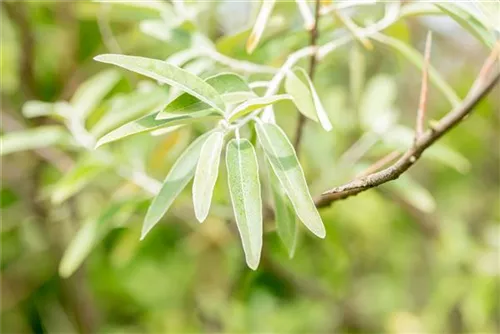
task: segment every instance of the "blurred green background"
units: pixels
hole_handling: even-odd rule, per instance
[[[51,130],[25,145],[36,150],[20,150],[2,156],[1,216],[1,332],[6,333],[194,333],[202,332],[257,333],[488,333],[500,332],[500,240],[499,153],[500,105],[498,88],[479,106],[475,114],[447,135],[400,179],[320,210],[327,229],[327,238],[320,241],[303,228],[295,256],[290,260],[275,231],[273,221],[266,222],[263,255],[257,271],[247,268],[230,207],[224,167],[220,174],[209,219],[201,225],[194,219],[190,191],[184,191],[161,222],[141,243],[138,238],[151,195],[120,176],[119,168],[125,165],[161,181],[189,141],[214,125],[201,123],[166,134],[133,136],[106,149],[114,161],[101,163],[97,151],[81,149],[61,120],[49,113],[37,118],[28,118],[26,101],[69,101],[85,80],[110,67],[92,60],[100,53],[120,53],[165,59],[185,49],[198,47],[200,33],[221,55],[275,67],[281,66],[291,52],[307,45],[309,40],[294,2],[279,3],[256,51],[250,56],[243,49],[260,4],[253,2],[189,2],[175,6],[167,2],[119,3],[22,1],[1,3],[1,54],[2,134],[39,128]],[[313,195],[353,179],[358,173],[393,150],[403,151],[411,143],[420,87],[420,70],[397,50],[375,40],[371,50],[354,41],[329,54],[318,66],[314,82],[335,129],[326,133],[316,124],[307,121],[300,156]],[[383,32],[422,54],[428,29],[434,32],[431,64],[463,99],[490,50],[465,28],[431,4],[420,16],[407,15]],[[168,98],[168,88],[120,70],[118,83],[97,103],[85,122],[91,130],[111,111],[119,113],[135,95],[156,90]],[[77,233],[84,234],[84,244],[75,246],[73,261],[86,260],[70,278],[61,278],[58,269],[62,257]],[[387,4],[353,7],[347,12],[359,26],[381,19]],[[190,60],[183,67],[203,77],[228,69],[210,56]],[[439,119],[452,108],[440,90],[430,84],[428,119]],[[285,102],[276,108],[277,121],[292,139],[298,116],[293,104]],[[320,45],[348,32],[332,15],[321,19],[319,41]],[[271,75],[263,73],[242,73],[249,81],[270,80]],[[181,25],[170,24],[180,11],[187,19]],[[266,183],[264,200],[269,203]],[[307,58],[298,64],[307,68]],[[23,146],[23,136],[14,141]]]

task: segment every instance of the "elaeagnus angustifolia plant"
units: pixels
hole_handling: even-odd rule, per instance
[[[422,211],[432,211],[435,206],[432,194],[404,173],[432,145],[425,156],[462,171],[469,167],[468,160],[451,148],[435,141],[465,117],[479,100],[493,86],[491,59],[486,64],[467,96],[462,99],[430,63],[431,34],[428,35],[425,51],[421,53],[389,31],[407,17],[430,15],[449,15],[488,48],[498,53],[498,24],[492,20],[485,4],[478,4],[475,13],[458,3],[386,2],[379,4],[374,1],[267,1],[252,4],[247,28],[215,39],[200,23],[207,8],[205,2],[136,2],[101,5],[146,7],[157,15],[156,19],[144,19],[137,23],[139,30],[160,45],[166,45],[177,49],[166,59],[126,54],[117,47],[115,37],[103,30],[108,52],[94,57],[105,69],[81,84],[70,99],[53,103],[30,101],[23,106],[24,117],[52,117],[56,123],[2,136],[2,154],[56,145],[72,152],[79,152],[77,161],[64,171],[64,175],[51,189],[49,197],[54,205],[61,204],[93,181],[99,174],[111,172],[139,187],[143,193],[141,198],[116,200],[114,194],[101,213],[82,226],[66,251],[59,268],[61,275],[70,276],[95,245],[114,227],[121,226],[143,204],[147,205],[140,239],[145,238],[172,207],[175,199],[190,190],[195,219],[201,223],[222,211],[213,204],[218,182],[227,185],[226,197],[231,204],[232,214],[226,220],[237,227],[248,267],[255,269],[259,266],[265,230],[275,228],[290,257],[295,253],[299,231],[306,230],[320,238],[325,238],[326,230],[318,209],[334,202],[401,177],[389,186]],[[307,140],[303,132],[304,124],[317,123],[316,132],[343,133],[345,127],[356,127],[361,135],[359,141],[339,157],[325,182],[334,182],[377,143],[385,159],[359,172],[352,181],[334,188],[334,184],[310,185],[299,160],[301,143]],[[398,88],[393,77],[380,72],[366,81],[367,55],[379,48],[393,50],[395,54],[414,65],[422,73],[420,102],[416,112],[416,130],[398,123],[399,112],[395,105]],[[198,134],[187,143],[161,181],[149,175],[145,166],[145,148],[123,139],[143,134],[158,138],[166,134],[171,135],[188,127],[196,127]],[[328,91],[321,91],[314,80],[317,70],[334,52],[347,46],[351,47],[348,69],[352,99],[357,111],[348,115],[345,110],[332,110]],[[435,89],[453,110],[440,121],[426,121],[426,96],[429,88]],[[288,136],[280,124],[280,117],[296,112],[298,119],[293,137]],[[131,71],[142,79],[131,92],[114,93],[121,82],[130,81]],[[325,191],[314,198],[311,194],[310,186]],[[275,221],[275,226],[269,227],[264,221]],[[377,8],[375,15],[364,8]],[[331,72],[332,81],[339,74]],[[122,187],[117,193],[128,191]]]

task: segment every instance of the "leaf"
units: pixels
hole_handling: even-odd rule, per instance
[[[93,58],[97,61],[108,63],[127,69],[165,83],[180,89],[197,98],[211,106],[215,109],[223,113],[225,106],[220,96],[214,88],[198,77],[176,66],[170,64],[164,61],[140,57],[112,54],[104,54]]]
[[[228,176],[228,184],[234,213],[239,232],[241,238],[247,265],[255,271],[259,264],[262,246],[263,233],[262,208],[261,192],[257,159],[254,148],[248,140],[244,139],[233,139],[227,144],[226,155],[226,164]]]
[[[396,193],[402,198],[410,204],[416,208],[424,212],[429,213],[433,212],[436,207],[436,203],[431,193],[421,185],[411,178],[406,174],[400,177],[396,182],[391,182],[386,184],[386,187],[390,189]]]
[[[195,173],[192,191],[195,216],[199,222],[203,222],[206,218],[209,211],[215,183],[217,179],[220,159],[224,136],[223,132],[217,131],[210,134],[210,135],[202,146]]]
[[[285,192],[288,196],[294,207],[296,214],[309,230],[319,237],[324,239],[326,232],[323,223],[309,192],[305,177],[293,147],[281,128],[274,124],[268,123],[256,123],[256,128],[259,142],[263,148],[272,168]]]
[[[71,106],[66,102],[59,101],[59,102],[52,103],[34,100],[25,102],[22,108],[22,112],[23,116],[27,118],[31,118],[47,116],[65,116],[66,112]]]
[[[372,78],[367,85],[361,100],[359,110],[360,122],[365,129],[370,130],[376,133],[383,133],[389,129],[396,121],[397,116],[394,111],[394,104],[396,100],[397,93],[397,89],[395,81],[390,75],[380,74]]]
[[[235,103],[243,99],[245,100],[256,95],[251,90],[246,82],[238,75],[230,73],[223,73],[208,78],[205,82],[209,84],[221,95],[223,100],[228,103]],[[159,114],[157,119],[169,118],[173,114],[189,113],[211,109],[211,107],[195,97],[188,94],[181,94],[167,105]]]
[[[163,89],[158,87],[152,90],[144,92],[140,91],[134,92],[128,95],[116,98],[111,105],[110,109],[97,123],[91,130],[91,132],[94,136],[99,137],[108,132],[139,116],[156,111],[162,107],[165,103],[167,96]]]
[[[247,101],[239,105],[232,111],[228,117],[229,121],[233,121],[252,112],[253,111],[281,101],[291,99],[291,96],[287,94],[281,94],[281,95],[258,97]]]
[[[152,229],[168,210],[175,199],[186,186],[193,177],[199,158],[201,149],[207,138],[212,132],[208,132],[196,139],[181,155],[177,160],[166,177],[158,194],[153,200],[147,212],[144,222],[141,235],[141,241],[146,235]]]
[[[51,192],[51,200],[53,204],[60,204],[79,191],[105,170],[110,165],[106,162],[89,156],[81,160],[73,166],[71,170],[66,173],[55,185]]]
[[[377,34],[372,37],[376,40],[393,48],[399,52],[422,71],[424,64],[424,60],[421,54],[410,46],[398,40],[383,34]],[[429,65],[429,80],[438,88],[454,107],[460,104],[461,100],[459,96],[456,93],[442,77],[438,71],[431,65]]]
[[[275,0],[266,0],[263,1],[255,23],[251,33],[247,41],[246,46],[247,53],[251,54],[257,46],[263,34],[265,27],[273,9],[275,4]]]
[[[64,128],[57,126],[41,126],[37,128],[18,131],[5,133],[4,135],[0,137],[0,156],[1,156],[16,152],[41,148],[59,144],[69,143],[70,139],[68,134]]]
[[[288,252],[290,259],[294,256],[298,238],[298,226],[293,206],[281,185],[268,160],[266,158],[267,171],[268,173],[274,208],[277,232]]]
[[[98,217],[90,220],[83,224],[66,249],[61,260],[59,267],[59,273],[61,277],[66,278],[70,276],[75,272],[92,250],[106,235],[114,227],[126,221],[135,210],[137,201],[128,201],[120,203],[114,203]]]
[[[92,112],[99,104],[102,100],[120,80],[120,75],[116,70],[112,69],[103,71],[98,74],[93,76],[79,86],[79,87],[71,99],[70,102],[78,116],[84,118]]]
[[[461,8],[453,3],[443,3],[445,2],[433,4],[449,16],[484,44],[491,48],[494,46],[496,40],[495,35],[492,31],[488,30],[475,15],[473,15],[470,9]]]
[[[319,122],[326,131],[330,131],[332,127],[331,123],[317,94],[313,84],[305,70],[298,67],[288,72],[285,81],[285,89],[287,93],[291,95],[295,104],[301,113],[312,120]]]
[[[153,113],[128,123],[112,131],[99,139],[96,145],[96,148],[105,144],[131,136],[140,133],[149,132],[160,129],[181,124],[186,124],[191,122],[209,119],[215,117],[220,117],[220,114],[212,109],[188,114],[175,115],[175,114],[168,115],[169,118],[158,120],[156,118],[159,112]]]

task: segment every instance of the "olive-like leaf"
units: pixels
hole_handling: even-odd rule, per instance
[[[276,225],[278,235],[287,249],[290,259],[294,256],[298,238],[298,226],[295,213],[293,206],[281,185],[275,173],[266,157],[267,172],[269,179],[274,208]]]
[[[318,121],[326,131],[330,131],[332,127],[331,123],[315,89],[313,83],[304,69],[298,67],[288,72],[285,81],[285,88],[287,93],[291,95],[295,104],[300,112],[305,116],[314,121]]]
[[[253,111],[281,101],[291,99],[291,96],[287,94],[278,95],[263,97],[258,97],[247,101],[239,105],[232,111],[228,117],[228,121],[233,121],[252,112]]]
[[[251,269],[255,270],[259,264],[262,246],[263,232],[261,189],[260,184],[257,158],[252,144],[246,139],[233,139],[227,144],[226,155],[226,163],[228,178],[228,183],[232,205],[239,233],[241,238],[247,264]]]
[[[221,151],[223,143],[224,135],[221,131],[217,131],[210,134],[210,135],[204,143],[201,150],[195,173],[192,191],[193,200],[195,215],[199,222],[203,222],[207,217],[210,207],[214,188],[218,175]]]
[[[225,103],[237,103],[246,100],[255,96],[243,78],[235,74],[229,73],[223,73],[212,76],[206,79],[206,83],[210,84],[221,96]],[[158,115],[157,119],[169,118],[173,114],[190,113],[209,109],[213,108],[195,97],[188,94],[181,94],[167,105]]]
[[[201,149],[207,138],[211,134],[208,132],[198,138],[190,144],[177,160],[170,170],[163,183],[162,187],[159,192],[153,200],[147,212],[142,229],[141,240],[145,237],[147,233],[151,230],[167,211],[175,199],[186,186],[193,177],[200,154]]]
[[[198,77],[185,70],[161,60],[132,56],[113,54],[104,54],[93,58],[97,61],[108,63],[130,70],[175,87],[182,90],[204,102],[220,112],[224,112],[225,106],[221,97],[214,88]]]
[[[324,239],[326,232],[322,220],[309,192],[304,174],[292,145],[281,128],[274,124],[268,123],[256,123],[256,128],[259,142],[263,148],[272,168],[285,192],[288,196],[294,207],[296,213],[299,218],[309,230],[319,237]]]
[[[204,120],[216,117],[221,117],[219,113],[212,109],[202,111],[189,114],[182,114],[178,115],[174,114],[169,115],[169,118],[158,120],[156,118],[159,112],[157,112],[150,114],[128,123],[112,131],[99,139],[96,145],[96,148],[105,144],[115,141],[137,134],[156,130],[181,124],[185,124],[196,121]]]

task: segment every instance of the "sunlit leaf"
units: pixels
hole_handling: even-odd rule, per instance
[[[5,134],[0,137],[0,155],[5,155],[16,152],[46,147],[54,145],[67,144],[70,142],[69,135],[64,128],[57,126],[41,126],[37,128],[5,133]]]
[[[319,237],[324,239],[326,232],[322,220],[314,204],[307,185],[304,174],[297,157],[294,149],[282,129],[275,124],[267,123],[257,123],[256,128],[259,142],[263,148],[272,168],[285,192],[288,196],[294,207],[296,214],[309,230]]]
[[[332,126],[324,108],[318,96],[313,84],[305,70],[297,67],[286,74],[285,87],[287,93],[291,95],[296,106],[303,115],[314,121],[318,121],[326,131],[331,131]]]
[[[206,120],[213,118],[220,117],[220,113],[212,109],[186,114],[182,114],[178,115],[174,114],[166,115],[164,119],[157,120],[156,118],[159,112],[153,113],[128,123],[112,131],[99,139],[96,145],[96,148],[105,144],[137,134],[146,132],[150,132],[167,127],[175,126],[181,124],[187,124],[196,121]]]
[[[423,56],[420,53],[410,46],[394,38],[382,34],[378,34],[373,36],[376,40],[393,48],[399,52],[422,71],[424,64]],[[457,106],[461,100],[457,94],[449,84],[445,81],[437,70],[433,66],[429,65],[429,78],[432,84],[443,93],[444,96],[448,99],[452,106]]]
[[[456,5],[457,4],[443,2],[434,4],[441,10],[449,16],[483,43],[490,48],[494,46],[496,40],[495,35],[492,31],[485,27],[472,12],[470,9],[467,10]],[[496,20],[500,19],[498,16]]]
[[[84,118],[94,110],[102,100],[112,89],[116,85],[120,79],[120,75],[116,70],[112,69],[110,70],[106,70],[99,73],[90,78],[79,86],[79,87],[72,97],[70,103],[73,107],[75,112],[80,117]]]
[[[144,222],[141,235],[142,240],[146,235],[165,214],[175,199],[186,186],[192,178],[193,178],[200,154],[201,148],[207,138],[212,133],[208,132],[196,139],[180,156],[170,170],[164,181],[161,189],[157,196],[154,198],[147,212]]]
[[[261,38],[268,20],[270,16],[275,4],[275,0],[266,0],[263,1],[255,23],[251,33],[247,41],[246,47],[247,53],[252,53],[257,46]]]
[[[473,0],[473,3],[475,6],[484,17],[482,21],[488,26],[494,29],[498,32],[500,32],[500,1],[493,1]]]
[[[241,238],[247,264],[251,269],[255,270],[259,264],[262,246],[262,207],[261,192],[257,159],[254,148],[248,140],[244,139],[233,139],[227,144],[226,155],[226,162],[228,178],[228,184],[234,213],[239,232]]]
[[[226,103],[235,103],[255,96],[243,78],[235,74],[229,73],[222,73],[213,76],[206,79],[206,82],[212,86],[221,96]],[[195,97],[188,94],[181,94],[167,105],[158,115],[158,119],[168,118],[173,114],[178,114],[189,113],[211,109],[211,107]]]
[[[210,134],[210,135],[204,143],[201,150],[195,173],[192,191],[193,200],[195,215],[199,222],[203,222],[207,217],[210,207],[214,188],[218,175],[221,152],[224,138],[224,133],[217,131]]]
[[[233,121],[254,111],[281,101],[291,99],[291,96],[287,94],[280,94],[282,95],[277,95],[265,97],[258,97],[247,101],[239,105],[232,111],[228,117],[229,121]]]
[[[277,232],[288,252],[290,259],[294,256],[298,238],[298,226],[293,206],[269,163],[266,159],[267,170],[273,201]]]
[[[167,99],[167,95],[164,90],[160,88],[156,88],[151,91],[141,92],[143,91],[134,92],[126,96],[118,97],[111,105],[110,109],[97,123],[91,130],[92,134],[98,137],[113,129],[142,115],[150,113],[159,110],[165,103]]]
[[[214,88],[198,77],[176,66],[170,64],[164,61],[140,57],[112,54],[106,54],[95,57],[94,59],[101,62],[113,64],[118,66],[138,73],[175,87],[184,91],[196,97],[220,112],[224,112],[225,106],[223,100]]]
[[[109,163],[91,156],[88,156],[76,163],[54,186],[51,191],[51,199],[53,204],[60,204],[79,191],[89,183],[97,176],[102,173],[105,169],[109,167]]]

